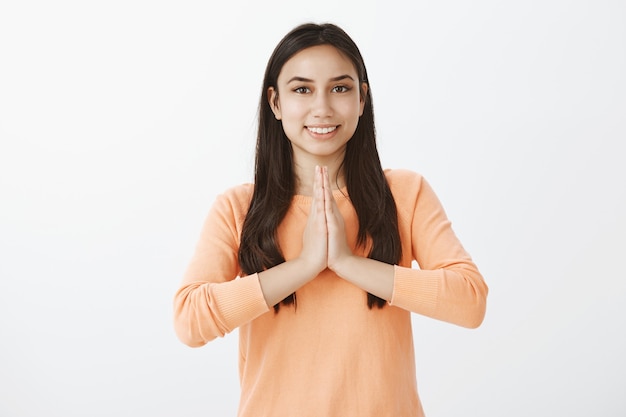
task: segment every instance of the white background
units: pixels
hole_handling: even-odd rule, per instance
[[[414,315],[419,391],[428,416],[623,416],[626,412],[625,270],[626,194],[623,144],[626,138],[626,4],[618,0],[466,1],[230,1],[218,6],[204,1],[1,1],[0,8],[0,416],[235,416],[238,397],[236,332],[196,350],[176,340],[172,326],[172,299],[197,240],[202,222],[216,194],[235,184],[251,181],[257,104],[265,64],[277,41],[294,26],[307,21],[332,21],[347,30],[359,45],[369,70],[383,166],[421,171],[435,188],[462,242],[475,259],[490,286],[487,316],[481,329],[469,330]]]

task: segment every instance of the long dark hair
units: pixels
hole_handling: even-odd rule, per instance
[[[352,61],[362,83],[369,85],[366,69],[358,47],[342,29],[332,24],[315,24],[310,23],[298,26],[288,33],[278,44],[268,62],[265,73],[259,107],[259,123],[256,148],[254,191],[243,226],[238,256],[242,271],[247,275],[259,272],[285,262],[277,237],[277,229],[289,209],[296,190],[296,182],[291,144],[284,132],[281,121],[275,118],[268,101],[268,91],[271,86],[277,90],[277,79],[284,64],[296,53],[307,48],[320,45],[332,45]],[[367,257],[390,264],[397,264],[401,256],[401,246],[398,226],[396,205],[385,177],[377,150],[371,91],[368,87],[361,95],[365,94],[365,105],[354,135],[347,143],[343,166],[348,195],[355,209],[359,222],[357,244],[363,246],[371,240],[371,250]],[[387,301],[368,293],[367,303],[370,310],[374,306],[382,308]],[[277,313],[281,303],[285,305],[295,304],[295,292],[273,307]]]

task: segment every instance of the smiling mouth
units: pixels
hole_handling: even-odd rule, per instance
[[[307,127],[308,130],[313,133],[320,134],[325,134],[330,133],[336,130],[337,126],[332,126],[334,127]]]

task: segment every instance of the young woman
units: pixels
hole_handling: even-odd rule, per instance
[[[260,103],[254,185],[239,185],[218,196],[205,222],[197,249],[175,298],[175,328],[182,342],[198,347],[239,327],[241,397],[239,417],[288,416],[423,416],[417,389],[410,312],[472,328],[479,326],[485,314],[487,287],[477,268],[456,237],[438,199],[424,178],[408,170],[382,170],[376,146],[372,101],[368,78],[361,54],[349,36],[337,26],[306,24],[293,29],[277,46],[267,65]],[[421,269],[410,268],[414,259]]]

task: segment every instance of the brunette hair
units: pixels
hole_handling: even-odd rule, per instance
[[[259,107],[259,123],[256,148],[254,189],[248,212],[243,225],[238,256],[242,271],[247,275],[259,272],[285,262],[277,237],[277,229],[289,209],[296,190],[296,182],[291,144],[284,132],[281,121],[275,118],[268,101],[268,91],[271,86],[277,91],[277,79],[284,64],[296,53],[307,48],[320,45],[331,45],[351,60],[359,76],[359,84],[369,84],[364,61],[356,44],[341,28],[332,24],[317,24],[307,23],[294,28],[279,42],[269,60],[265,72]],[[401,246],[398,226],[396,205],[382,169],[377,148],[371,91],[368,87],[365,92],[361,89],[365,102],[364,110],[353,136],[347,143],[343,166],[348,196],[355,209],[359,222],[357,241],[358,245],[364,246],[371,241],[371,249],[367,257],[390,264],[397,264],[401,256]],[[370,309],[374,306],[381,308],[386,304],[385,300],[368,293],[367,304]],[[295,304],[295,292],[274,306],[275,312],[279,310],[280,304],[288,305]]]

